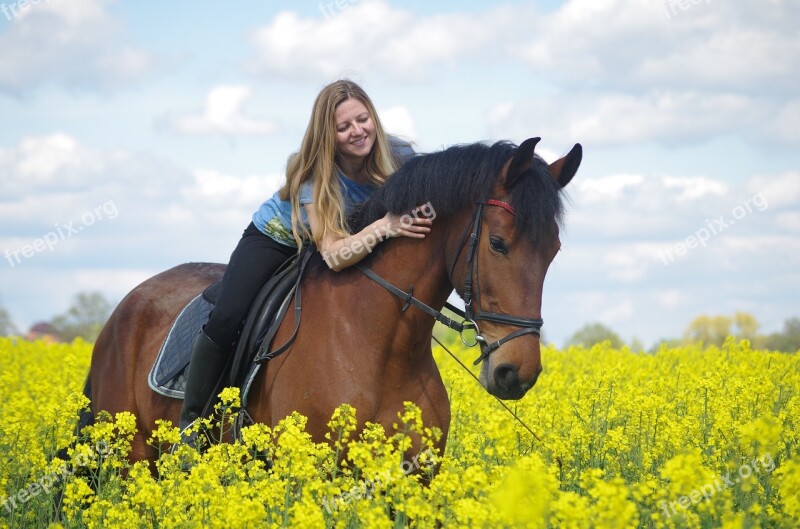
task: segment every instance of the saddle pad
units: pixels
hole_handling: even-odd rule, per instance
[[[165,396],[179,399],[183,399],[186,380],[187,368],[191,358],[192,347],[194,339],[198,331],[207,320],[213,305],[204,299],[202,295],[198,295],[185,306],[174,321],[156,358],[148,377],[148,384],[153,391]]]

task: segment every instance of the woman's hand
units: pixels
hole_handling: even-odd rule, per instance
[[[355,234],[340,239],[330,236],[323,238],[318,244],[318,248],[323,258],[330,268],[337,272],[357,263],[371,253],[376,245],[381,241],[389,238],[402,236],[423,239],[431,230],[432,223],[436,215],[429,203],[417,208],[410,213],[399,215],[387,214]],[[321,228],[312,203],[305,205],[312,233],[316,233]]]
[[[387,213],[384,217],[386,237],[398,237],[403,236],[415,238],[424,238],[427,233],[430,233],[433,218],[424,217],[408,214],[398,215]],[[415,214],[419,209],[418,207]]]

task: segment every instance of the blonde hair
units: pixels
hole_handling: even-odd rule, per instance
[[[383,129],[374,106],[364,90],[354,82],[347,80],[338,80],[322,88],[315,101],[310,119],[299,151],[290,156],[286,169],[286,182],[279,192],[280,199],[290,201],[292,205],[292,233],[300,249],[304,240],[313,239],[317,246],[328,235],[343,237],[348,236],[342,193],[338,177],[339,169],[336,165],[336,134],[335,111],[341,103],[352,98],[357,100],[365,106],[375,126],[376,140],[365,160],[365,170],[370,182],[377,186],[382,185],[388,176],[396,170],[398,164],[392,152],[388,138]],[[299,200],[299,189],[309,180],[313,181],[313,192],[315,211],[321,225],[320,233],[311,234],[305,224],[299,221],[301,212]]]

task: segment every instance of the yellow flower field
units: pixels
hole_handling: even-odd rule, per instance
[[[100,419],[69,451],[70,465],[52,456],[75,440],[74,419],[84,403],[80,391],[90,362],[91,345],[80,341],[65,345],[0,338],[0,527],[168,528],[215,527],[511,527],[618,528],[799,527],[800,523],[800,365],[799,356],[751,350],[749,343],[729,339],[722,348],[664,348],[652,355],[604,347],[543,350],[544,373],[525,399],[507,404],[537,435],[526,430],[439,347],[435,353],[451,398],[453,422],[445,455],[426,449],[407,460],[408,433],[416,432],[430,443],[437,433],[426,428],[417,408],[409,402],[392,432],[373,425],[358,435],[354,431],[354,410],[343,405],[330,420],[330,443],[314,444],[304,430],[305,418],[294,414],[272,429],[262,425],[247,428],[242,444],[218,444],[200,456],[188,451],[161,455],[156,478],[144,464],[129,465],[125,457],[136,419],[130,413]],[[227,425],[238,401],[237,390],[226,390],[216,418]],[[151,441],[165,448],[177,439],[176,429],[163,423]],[[461,359],[472,359],[475,351],[466,351],[451,339],[447,344]],[[442,466],[429,485],[422,483],[435,461]],[[62,518],[55,522],[53,503],[62,500]],[[337,454],[346,449],[347,461],[337,467]],[[190,472],[181,469],[187,458],[194,458]]]

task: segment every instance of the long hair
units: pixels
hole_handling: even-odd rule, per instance
[[[357,100],[365,106],[375,126],[376,140],[365,161],[365,170],[370,182],[380,187],[398,165],[392,153],[389,142],[374,106],[367,94],[360,86],[350,80],[338,80],[322,88],[315,101],[309,122],[299,151],[289,157],[286,170],[286,182],[279,192],[280,199],[292,202],[292,233],[299,248],[304,240],[313,239],[317,246],[328,235],[346,238],[349,234],[336,162],[336,134],[335,111],[341,103],[352,98]],[[301,207],[299,201],[299,189],[309,180],[313,181],[314,206],[321,225],[319,232],[312,234],[301,220]]]

